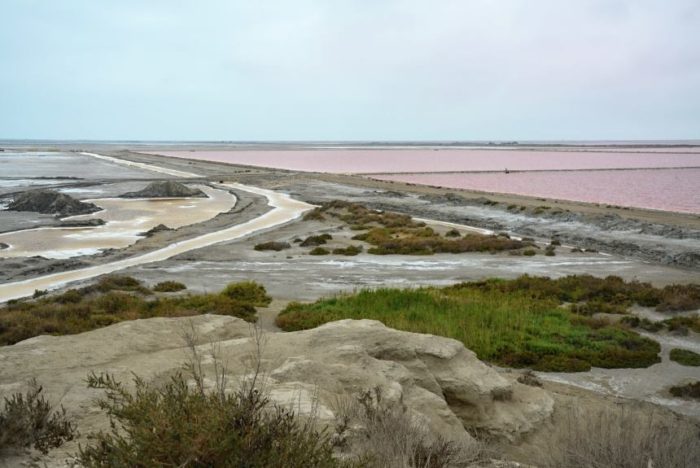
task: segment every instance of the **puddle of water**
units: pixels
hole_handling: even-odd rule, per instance
[[[88,200],[104,210],[92,214],[75,216],[65,219],[72,221],[80,221],[94,219],[103,219],[107,224],[98,227],[62,228],[41,228],[0,234],[0,242],[9,244],[10,248],[0,251],[0,257],[16,257],[41,256],[48,258],[67,258],[80,255],[93,254],[107,248],[124,248],[136,242],[144,232],[160,224],[175,228],[202,222],[230,209],[235,205],[236,197],[226,191],[198,185],[210,198],[146,199],[125,199],[117,198]]]

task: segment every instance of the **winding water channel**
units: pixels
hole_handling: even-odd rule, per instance
[[[0,284],[0,303],[32,295],[36,289],[43,290],[54,289],[76,281],[80,281],[115,272],[130,267],[164,260],[191,250],[241,238],[261,230],[272,228],[296,219],[313,206],[301,201],[293,199],[288,195],[261,188],[234,183],[222,183],[215,186],[224,189],[235,189],[245,191],[266,197],[269,204],[273,209],[256,218],[241,224],[174,243],[162,248],[140,255],[112,262],[79,269],[51,274],[16,282]],[[142,163],[135,163],[92,153],[82,153],[118,164],[137,167],[178,177],[201,177],[195,174],[172,170]]]

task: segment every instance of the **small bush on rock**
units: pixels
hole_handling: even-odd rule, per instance
[[[135,377],[133,393],[111,376],[91,374],[88,378],[89,388],[106,390],[106,397],[98,403],[111,418],[112,430],[95,434],[86,447],[81,447],[78,459],[84,467],[124,466],[221,467],[332,467],[340,465],[332,456],[332,447],[326,435],[314,429],[311,423],[302,421],[291,412],[273,404],[257,388],[244,388],[231,394],[224,392],[206,392],[197,387],[190,387],[182,375],[175,376],[163,388],[150,385],[141,379]]]
[[[51,449],[61,446],[64,442],[72,440],[77,433],[74,424],[69,420],[63,407],[55,410],[42,394],[42,388],[33,379],[26,394],[16,393],[4,399],[4,405],[0,412],[0,453],[7,449],[20,449],[33,448],[45,454]]]

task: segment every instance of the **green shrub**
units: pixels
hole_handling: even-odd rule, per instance
[[[696,333],[700,333],[700,316],[679,316],[662,321],[663,325],[667,327],[671,331],[692,330],[696,332]]]
[[[522,253],[523,256],[534,256],[536,255],[536,251],[534,249],[528,248],[529,249],[525,249]]]
[[[265,307],[269,305],[272,299],[267,295],[266,290],[262,285],[253,281],[242,281],[244,282],[231,283],[222,291],[222,295],[227,296],[238,301],[260,307]]]
[[[700,381],[697,381],[683,385],[675,386],[670,388],[670,393],[674,396],[682,398],[700,399]]]
[[[326,255],[330,254],[330,251],[322,247],[316,247],[310,251],[309,254],[310,255]]]
[[[332,467],[341,464],[334,459],[331,443],[327,435],[314,429],[310,422],[303,422],[291,412],[274,404],[257,389],[241,389],[231,394],[224,392],[207,393],[197,388],[190,387],[181,375],[174,376],[164,387],[155,387],[138,378],[134,379],[135,389],[132,393],[108,375],[92,375],[88,377],[89,388],[106,390],[106,397],[99,402],[100,407],[109,415],[112,422],[110,431],[95,434],[79,452],[78,461],[85,467],[126,466],[152,466],[251,467],[279,466],[292,467]]]
[[[351,256],[355,256],[362,252],[363,249],[362,246],[352,245],[345,248],[337,248],[332,251],[333,254],[340,255]]]
[[[72,440],[77,434],[75,426],[67,417],[65,409],[61,406],[56,412],[42,394],[42,387],[33,379],[26,394],[16,393],[9,397],[4,398],[4,404],[0,414],[0,452],[9,448],[20,449],[33,448],[45,454],[51,449],[61,446],[64,442]]]
[[[148,288],[144,287],[140,281],[132,277],[123,275],[108,275],[100,278],[97,283],[82,290],[85,293],[99,292],[104,293],[115,290],[137,292],[146,295],[153,294]]]
[[[35,290],[32,297],[36,299],[37,298],[44,296],[48,294],[48,291],[44,290],[35,289]]]
[[[688,284],[686,285],[670,285],[663,288],[660,292],[660,300],[656,308],[659,311],[683,311],[700,309],[700,285],[696,284]]]
[[[559,239],[553,238],[550,243],[551,246],[561,246],[561,241]]]
[[[322,245],[327,243],[327,241],[332,239],[332,236],[328,234],[323,234],[321,235],[315,235],[307,237],[300,245],[303,247],[313,246],[317,246]]]
[[[641,318],[633,316],[624,316],[620,322],[634,328],[640,328],[652,332],[656,332],[664,328],[664,324],[661,322],[653,322],[645,318]]]
[[[461,236],[460,232],[456,229],[452,228],[454,229],[451,229],[445,233],[445,237],[461,237]]]
[[[186,289],[186,285],[180,282],[174,281],[165,281],[157,283],[153,288],[153,291],[160,292],[175,292],[180,291]]]
[[[314,209],[308,212],[303,216],[303,220],[306,221],[323,221],[326,219],[323,215],[322,209],[318,208],[314,208]]]
[[[255,251],[268,251],[270,250],[275,251],[279,251],[288,249],[292,246],[286,242],[275,242],[274,241],[270,242],[260,243],[254,246]]]
[[[670,359],[673,361],[686,366],[693,366],[695,367],[700,366],[700,354],[694,352],[689,350],[683,349],[675,348],[670,351]]]

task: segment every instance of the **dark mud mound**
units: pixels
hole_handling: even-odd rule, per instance
[[[45,189],[28,191],[16,196],[12,203],[8,206],[7,210],[14,211],[25,211],[36,212],[44,214],[55,214],[62,217],[92,213],[101,210],[96,204],[82,202],[66,194],[51,190],[46,190]]]
[[[190,188],[181,183],[172,181],[159,181],[151,183],[142,190],[134,192],[129,192],[122,195],[119,197],[126,198],[177,198],[196,197],[204,198],[208,197],[205,193],[198,189]]]
[[[147,237],[150,237],[160,232],[168,231],[172,231],[173,229],[163,224],[160,224],[143,233],[141,234]]]

